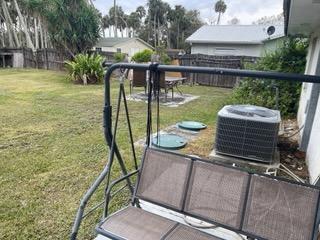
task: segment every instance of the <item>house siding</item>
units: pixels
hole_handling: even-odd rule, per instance
[[[262,55],[263,55],[268,52],[274,51],[281,46],[281,43],[282,45],[285,39],[285,37],[281,37],[283,38],[279,38],[271,40],[265,41],[263,48]]]
[[[229,44],[206,44],[194,43],[192,44],[191,53],[194,54],[217,55],[227,55],[240,56],[244,56],[259,57],[262,51],[262,45],[259,44],[253,45]]]
[[[304,83],[302,89],[297,120],[300,128],[304,126],[303,130],[300,134],[300,146],[301,150],[306,151],[306,159],[310,175],[310,179],[311,183],[315,183],[320,175],[320,147],[319,143],[320,137],[320,107],[319,90],[320,86],[318,84]],[[306,74],[315,75],[320,75],[320,33],[312,34],[307,59]]]
[[[268,51],[274,51],[279,45],[283,40],[283,38],[279,39],[278,39],[267,41],[263,44],[219,44],[197,43],[193,43],[191,49],[191,53],[194,54],[217,55],[224,55],[243,56],[256,57],[260,57],[266,53]]]
[[[131,57],[137,52],[147,49],[152,50],[152,48],[140,41],[136,39],[132,39],[131,41],[128,41],[124,43],[119,43],[112,47],[101,47],[101,50],[107,52],[117,52],[117,49],[120,48],[122,53],[124,53],[128,54],[129,57]]]
[[[151,48],[145,44],[138,40],[134,39],[134,40],[121,44],[114,46],[116,48],[114,49],[121,48],[121,52],[128,54],[129,57],[131,57],[136,53],[140,51],[142,51],[146,49],[152,50],[152,48]]]

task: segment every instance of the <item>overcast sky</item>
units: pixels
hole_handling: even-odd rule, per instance
[[[241,24],[250,24],[254,21],[261,17],[274,15],[282,12],[283,0],[225,0],[228,8],[222,19],[222,24],[226,24],[229,20],[235,17],[239,18]],[[215,16],[214,8],[214,4],[217,0],[164,0],[172,6],[177,5],[182,5],[188,9],[196,9],[200,11],[201,17],[205,22],[211,21]],[[137,6],[142,5],[146,6],[147,0],[117,0],[117,4],[121,6],[127,14],[131,12],[135,10]],[[113,0],[95,0],[95,5],[101,12],[106,13],[113,4]]]

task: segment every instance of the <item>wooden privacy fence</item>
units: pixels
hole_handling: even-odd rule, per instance
[[[23,56],[23,67],[26,68],[35,68],[37,67],[37,63],[32,50],[27,48],[23,48],[22,50]]]
[[[40,49],[35,52],[28,48],[0,48],[0,67],[28,68],[34,68],[52,70],[64,70],[64,61],[70,59],[70,56],[63,52],[55,49]]]
[[[92,50],[87,52],[90,54],[98,54],[105,58],[106,62],[114,62],[115,60],[114,58],[115,52],[109,52],[96,50]]]
[[[64,61],[68,59],[69,57],[64,53],[60,51],[53,49],[39,49],[41,50],[37,50],[36,55],[37,68],[41,69],[54,70],[64,70],[64,65],[65,67]]]
[[[180,65],[185,66],[197,66],[208,67],[223,68],[242,69],[245,62],[255,62],[257,58],[251,58],[239,56],[215,56],[199,54],[188,54],[179,57]],[[210,86],[231,88],[235,87],[239,81],[239,78],[235,76],[226,76],[205,74],[191,73],[187,73],[186,76],[190,83],[195,84]]]

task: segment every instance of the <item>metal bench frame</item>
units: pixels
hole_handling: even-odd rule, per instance
[[[81,200],[74,223],[70,239],[74,240],[77,239],[78,230],[84,217],[91,213],[109,200],[105,200],[86,213],[85,210],[90,199],[102,183],[103,181],[107,179],[106,190],[115,185],[119,182],[126,181],[131,193],[134,194],[134,188],[130,179],[131,176],[137,174],[138,168],[136,167],[135,172],[128,174],[128,171],[118,147],[115,138],[116,134],[117,116],[114,131],[112,131],[112,111],[111,100],[110,81],[112,73],[117,69],[123,70],[128,69],[133,69],[145,71],[149,70],[154,82],[159,82],[161,72],[201,73],[206,74],[224,75],[242,77],[248,77],[260,79],[272,79],[299,82],[320,83],[320,76],[293,74],[274,72],[254,71],[250,70],[228,69],[218,68],[200,67],[178,66],[172,66],[153,64],[137,64],[120,63],[116,64],[106,64],[110,66],[105,76],[105,91],[103,117],[104,134],[106,142],[110,149],[109,159],[105,167]],[[151,122],[151,107],[152,93],[149,89],[148,98],[148,104],[146,146],[151,146],[150,137],[152,135]],[[110,170],[113,164],[115,156],[119,164],[123,177],[110,184]],[[131,129],[126,102],[124,99],[129,128],[131,144],[133,151],[134,159],[137,167],[134,149]],[[122,81],[120,81],[120,92],[118,102],[119,104],[121,102],[121,98],[123,95],[125,99],[124,86]],[[135,205],[139,205],[139,202],[135,198]],[[319,210],[317,215],[319,217]]]

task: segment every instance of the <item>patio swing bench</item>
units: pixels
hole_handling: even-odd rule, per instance
[[[142,200],[206,222],[225,228],[252,239],[289,240],[306,240],[317,239],[319,220],[319,188],[311,185],[303,184],[267,175],[258,174],[242,169],[210,161],[150,148],[146,148],[139,170],[125,176],[111,184],[107,192],[122,181],[138,174],[137,183],[132,200],[132,206],[127,207],[105,218],[96,228],[98,233],[111,239],[128,240],[210,240],[221,239],[194,228],[154,214],[140,208],[138,202]]]

